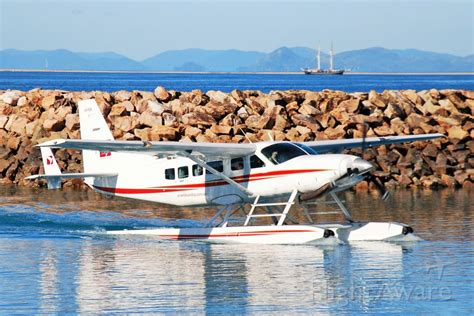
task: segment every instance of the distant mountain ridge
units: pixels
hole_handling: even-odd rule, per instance
[[[241,71],[250,72],[287,72],[298,71],[302,68],[307,67],[314,68],[316,63],[316,50],[305,47],[281,47],[269,53],[255,51],[227,50],[220,50],[190,49],[166,51],[141,61],[137,61],[113,52],[95,53],[74,52],[64,49],[48,51],[43,50],[31,51],[25,51],[10,49],[0,50],[0,69],[43,70],[136,71],[190,71],[231,72]],[[459,56],[412,49],[388,49],[380,47],[374,47],[365,49],[342,52],[334,55],[334,67],[338,69],[348,69],[359,72],[474,72],[474,55],[464,56]],[[329,56],[325,53],[321,53],[321,68],[328,68]]]
[[[183,70],[183,65],[190,63],[201,66],[204,71],[236,71],[240,68],[257,62],[258,60],[266,55],[265,53],[253,51],[227,50],[215,50],[192,49],[181,50],[167,51],[146,59],[141,63],[150,70]]]
[[[101,53],[89,53],[73,52],[65,49],[61,49],[50,51],[41,50],[33,51],[23,51],[10,49],[0,51],[0,68],[5,69],[31,69],[42,70],[46,69],[55,70],[95,70],[99,71],[116,70],[133,71],[142,70],[146,70],[145,66],[138,62],[119,54],[111,52]]]

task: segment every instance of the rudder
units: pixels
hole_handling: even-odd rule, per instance
[[[80,122],[80,127],[81,139],[90,140],[114,140],[113,136],[95,100],[93,99],[79,101],[78,103]],[[83,158],[84,172],[88,173],[91,172],[102,172],[108,169],[107,159],[108,161],[111,157],[111,153],[102,153],[98,151],[84,150],[83,153]]]

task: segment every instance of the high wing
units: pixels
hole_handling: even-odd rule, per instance
[[[223,159],[228,158],[240,157],[253,154],[256,150],[255,144],[241,143],[237,144],[227,143],[196,143],[174,142],[163,141],[155,142],[143,141],[89,140],[79,140],[57,139],[36,145],[40,147],[61,148],[83,150],[93,150],[103,152],[121,152],[140,153],[152,155],[158,155],[162,154],[169,155],[184,153],[192,155],[203,155],[207,158]]]
[[[318,153],[338,152],[344,149],[348,149],[353,148],[360,147],[364,145],[364,138],[356,138],[354,139],[328,140],[321,140],[308,142],[304,142],[303,144],[312,148]],[[445,136],[442,134],[423,134],[419,135],[394,136],[378,137],[370,137],[365,139],[365,147],[372,147],[381,145],[392,144],[416,141],[421,141],[439,138]]]

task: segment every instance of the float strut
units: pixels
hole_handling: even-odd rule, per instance
[[[347,208],[345,207],[343,203],[337,196],[335,192],[330,192],[331,197],[332,197],[337,204],[338,205],[347,221],[352,222],[353,222],[352,216],[351,215]]]

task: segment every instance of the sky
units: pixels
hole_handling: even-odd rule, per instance
[[[213,1],[159,0],[114,1],[107,0],[0,0],[0,49],[39,50],[65,49],[81,52],[103,52],[112,51],[137,60],[142,60],[164,51],[191,48],[216,49],[233,49],[269,52],[280,47],[305,46],[315,48],[320,44],[323,50],[328,50],[332,41],[336,52],[374,47],[397,49],[413,48],[463,56],[474,54],[474,0],[317,0],[311,1],[263,0],[251,1],[217,0]]]

